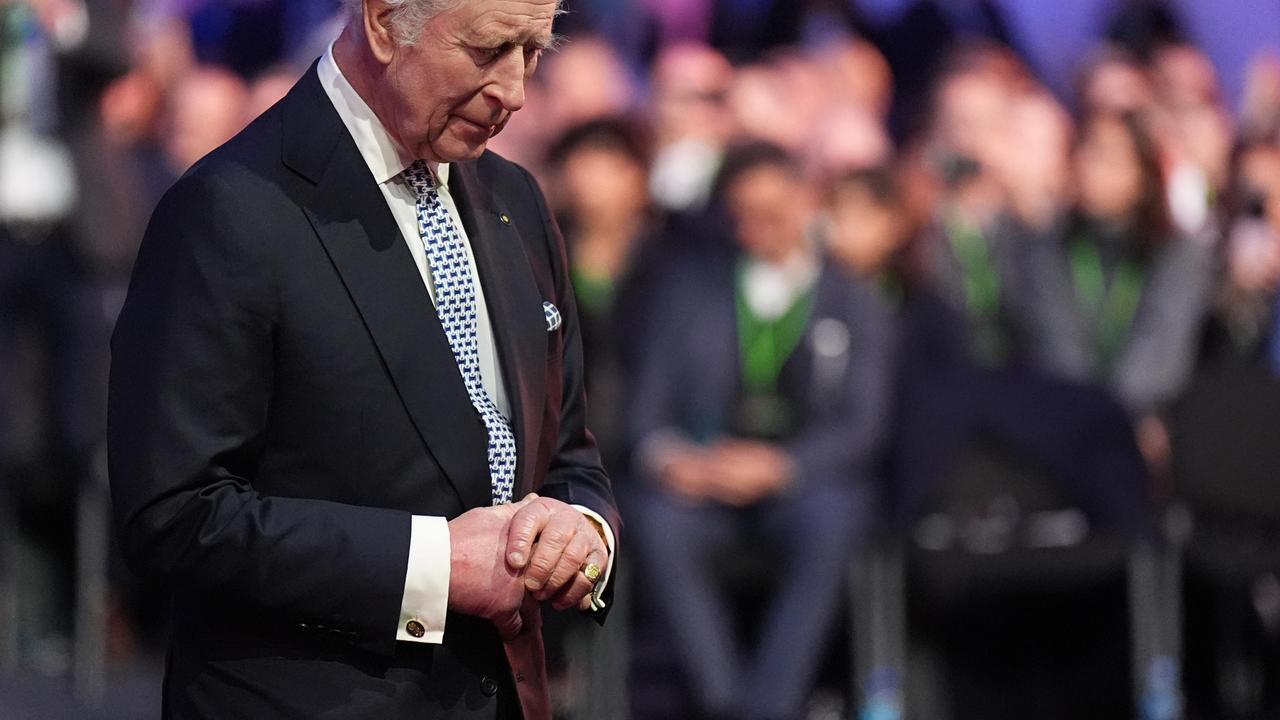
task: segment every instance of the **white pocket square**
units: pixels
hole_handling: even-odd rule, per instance
[[[552,332],[559,328],[562,323],[561,315],[558,309],[554,304],[544,301],[543,305],[544,313],[547,324],[547,331]]]

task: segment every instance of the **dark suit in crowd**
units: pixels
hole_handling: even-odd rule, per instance
[[[1110,532],[1131,533],[1143,529],[1146,521],[1145,466],[1125,410],[1108,389],[1080,377],[1059,378],[1036,362],[1045,351],[1047,329],[1037,323],[1044,303],[1063,301],[1044,292],[1041,256],[1013,222],[1005,220],[973,241],[987,243],[989,290],[975,298],[964,291],[973,286],[975,269],[959,261],[956,240],[942,231],[924,238],[928,267],[908,293],[904,306],[897,418],[891,458],[894,514],[900,526],[908,526],[931,506],[940,483],[953,471],[964,450],[976,443],[995,446],[1036,467],[1095,524]]]
[[[890,311],[873,291],[832,265],[823,265],[812,291],[812,309],[796,348],[782,367],[776,388],[793,420],[771,439],[795,462],[794,484],[781,493],[740,508],[712,501],[693,503],[662,485],[644,465],[645,446],[664,436],[695,445],[751,436],[741,419],[745,391],[735,308],[735,259],[732,253],[706,253],[712,256],[654,272],[645,310],[650,322],[632,383],[628,434],[638,451],[627,514],[638,561],[638,575],[674,661],[680,665],[698,710],[709,717],[799,718],[834,627],[849,556],[866,519],[875,456],[884,429],[892,354]],[[722,567],[735,555],[760,548],[772,591],[748,638],[734,629],[738,602],[720,584]]]
[[[1207,315],[1213,282],[1212,251],[1207,239],[1176,233],[1167,241],[1147,250],[1134,235],[1083,223],[1063,224],[1043,236],[1024,238],[1028,259],[1026,272],[1038,296],[1025,304],[1029,311],[1028,325],[1035,329],[1029,353],[1037,365],[1056,376],[1079,382],[1097,383],[1108,388],[1135,416],[1162,410],[1175,400],[1191,376],[1197,359],[1201,328]],[[1089,248],[1103,276],[1113,283],[1123,273],[1132,272],[1138,298],[1127,323],[1113,342],[1103,335],[1081,289],[1078,252]]]
[[[113,339],[109,429],[113,492],[124,552],[135,569],[165,581],[173,590],[172,632],[164,691],[166,718],[504,718],[549,716],[538,614],[531,611],[522,636],[505,647],[491,623],[451,613],[441,646],[396,642],[413,514],[452,517],[491,503],[485,428],[472,406],[441,324],[388,205],[312,68],[284,100],[186,174],[161,201],[142,245],[129,294]],[[477,160],[453,163],[450,181],[488,299],[518,452],[515,497],[534,492],[592,509],[619,528],[608,479],[584,422],[583,367],[578,323],[561,240],[537,185],[524,170],[488,152]],[[550,330],[543,302],[559,307],[562,323]]]

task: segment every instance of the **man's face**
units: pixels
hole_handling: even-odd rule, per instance
[[[801,183],[788,169],[769,165],[763,165],[745,171],[726,188],[727,207],[734,222],[736,239],[741,247],[755,258],[774,263],[784,262],[794,252],[803,247],[810,209],[807,195]]]
[[[524,102],[524,84],[536,67],[540,53],[552,43],[552,26],[557,7],[557,0],[464,0],[428,21],[414,45],[394,47],[379,93],[383,95],[383,122],[402,145],[416,157],[439,162],[453,162],[481,156],[489,138],[498,133]]]

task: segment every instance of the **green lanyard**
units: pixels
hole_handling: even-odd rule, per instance
[[[600,312],[607,311],[613,304],[615,289],[615,284],[613,280],[603,275],[593,274],[575,268],[570,271],[578,304],[581,309],[593,312]]]
[[[879,292],[880,296],[894,308],[901,308],[905,302],[906,290],[900,276],[892,271],[886,270],[874,276],[875,285]]]
[[[990,249],[984,235],[979,230],[956,223],[951,223],[947,229],[947,235],[962,267],[966,304],[970,312],[976,317],[993,318],[998,314],[1000,298],[1000,281],[990,255]]]
[[[1071,270],[1077,295],[1092,322],[1098,351],[1105,364],[1110,362],[1118,353],[1125,340],[1137,311],[1144,282],[1143,273],[1137,264],[1127,260],[1121,263],[1108,284],[1102,265],[1101,257],[1095,245],[1077,237],[1072,241],[1070,249]]]
[[[807,325],[813,306],[812,292],[808,292],[796,300],[782,316],[773,320],[762,319],[751,310],[746,300],[743,285],[743,273],[739,269],[736,285],[736,307],[740,355],[744,382],[748,390],[755,392],[774,391],[783,366],[797,347]]]

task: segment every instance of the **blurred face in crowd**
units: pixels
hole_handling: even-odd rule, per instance
[[[893,151],[892,141],[883,124],[868,112],[852,107],[845,107],[828,113],[809,130],[813,141],[808,144],[806,161],[813,177],[829,177],[845,171],[877,167],[889,162]]]
[[[1280,232],[1280,146],[1274,145],[1252,147],[1241,157],[1238,182],[1241,187],[1246,206],[1243,210],[1250,214],[1257,214],[1268,223],[1275,231]]]
[[[549,108],[557,127],[564,128],[589,120],[624,113],[631,102],[631,90],[626,68],[610,45],[598,39],[589,37],[575,37],[574,41],[550,57],[541,77],[549,96],[554,99]]]
[[[937,136],[951,152],[975,160],[988,167],[999,166],[1008,136],[1008,113],[1010,101],[1009,88],[995,74],[973,72],[955,76],[945,81],[939,92],[935,132]]]
[[[1235,140],[1235,131],[1228,114],[1219,106],[1206,104],[1187,107],[1177,112],[1171,120],[1168,137],[1170,147],[1197,167],[1205,171],[1214,187],[1220,187],[1225,184],[1228,176],[1232,146]]]
[[[781,263],[804,246],[807,227],[811,218],[812,204],[804,184],[792,169],[779,165],[765,164],[743,171],[725,190],[725,200],[734,224],[735,236],[740,246],[751,255],[766,262]]]
[[[625,152],[608,147],[588,145],[574,152],[565,159],[561,173],[561,186],[567,203],[577,219],[586,224],[592,224],[592,219],[613,220],[633,217],[648,206],[646,168]]]
[[[829,249],[838,260],[862,275],[869,276],[884,270],[906,239],[906,225],[902,210],[894,201],[877,195],[867,181],[856,180],[838,182],[832,193],[830,209],[831,231],[828,240]]]
[[[414,157],[443,163],[475,158],[482,154],[490,137],[498,133],[524,102],[524,84],[534,71],[542,51],[553,43],[552,27],[557,8],[557,0],[475,0],[461,3],[430,18],[410,43],[403,43],[394,22],[394,11],[381,0],[366,0],[359,28],[348,27],[348,32],[362,32],[367,44],[365,67],[369,77],[353,82],[389,132]]]
[[[100,114],[105,135],[114,142],[126,145],[139,142],[154,132],[156,124],[163,114],[164,91],[155,78],[143,72],[131,72],[115,80],[104,90],[100,102]]]
[[[696,139],[719,145],[726,141],[732,129],[732,121],[726,101],[734,73],[727,59],[712,49],[697,45],[676,45],[662,51],[655,62],[652,85],[655,130],[660,144],[666,144],[689,138]]]
[[[864,41],[854,41],[830,50],[824,58],[820,56],[815,64],[824,72],[824,85],[833,89],[833,93],[840,102],[847,103],[878,118],[883,118],[889,112],[893,93],[893,80],[890,68],[883,55],[872,45]]]
[[[1147,73],[1136,64],[1124,58],[1116,57],[1102,60],[1092,67],[1082,82],[1081,91],[1083,108],[1089,112],[1124,113],[1138,111],[1150,106],[1153,100],[1153,90]]]
[[[813,141],[814,127],[830,117],[835,101],[828,77],[819,64],[799,55],[792,54],[778,57],[768,63],[761,63],[739,70],[735,77],[729,99],[737,130],[741,135],[764,139],[798,154]]]
[[[1024,220],[1037,223],[1047,222],[1068,199],[1071,181],[1071,150],[1073,127],[1069,115],[1049,93],[1038,91],[1019,94],[1012,102],[1010,117],[1010,135],[1006,144],[1005,165],[1002,171],[1011,203]]]
[[[245,112],[246,124],[263,113],[285,96],[299,78],[296,73],[286,69],[276,69],[268,72],[256,78],[249,89],[249,98]]]
[[[1263,52],[1256,57],[1250,65],[1247,77],[1241,113],[1241,119],[1247,136],[1254,138],[1269,137],[1280,138],[1280,54],[1269,52]]]
[[[1143,175],[1136,143],[1122,120],[1113,116],[1099,114],[1086,123],[1075,158],[1081,209],[1089,216],[1099,220],[1117,222],[1128,220],[1143,196]]]
[[[166,140],[166,153],[174,170],[182,173],[202,157],[228,140],[244,127],[243,113],[248,99],[246,87],[238,77],[223,69],[205,68],[193,71],[178,81],[171,98],[170,113],[170,128]]]
[[[1240,198],[1239,216],[1232,227],[1228,242],[1227,265],[1231,285],[1247,293],[1271,293],[1280,282],[1280,146],[1261,145],[1249,148],[1241,156],[1236,181]]]
[[[1208,56],[1194,47],[1183,45],[1176,45],[1161,50],[1152,61],[1161,99],[1176,109],[1220,104],[1220,89],[1216,71]]]

